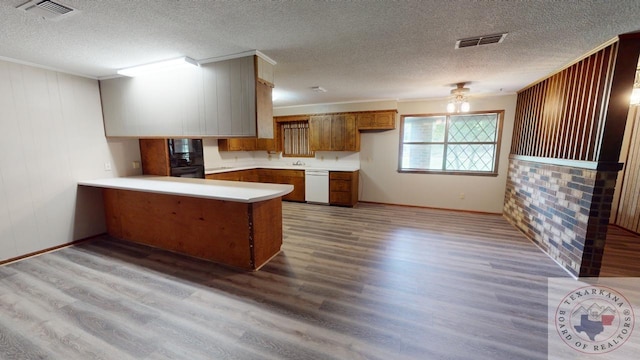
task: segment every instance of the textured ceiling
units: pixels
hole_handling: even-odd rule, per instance
[[[275,106],[390,99],[405,100],[445,97],[456,82],[467,81],[472,94],[512,93],[564,66],[619,34],[640,30],[640,0],[594,1],[587,0],[541,1],[385,1],[276,1],[102,0],[55,0],[76,9],[77,13],[55,21],[47,20],[15,8],[26,0],[3,0],[0,4],[0,56],[94,78],[108,77],[115,74],[116,69],[185,55],[198,61],[257,49],[277,62],[275,83],[278,96]],[[455,50],[456,39],[502,32],[509,33],[503,43]],[[312,86],[323,86],[327,93],[312,92]]]

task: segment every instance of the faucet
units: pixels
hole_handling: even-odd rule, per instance
[[[297,166],[303,166],[306,164],[304,163],[299,160],[297,160],[297,161],[292,164],[292,165]]]

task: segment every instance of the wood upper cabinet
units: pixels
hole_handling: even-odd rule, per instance
[[[257,139],[256,140],[256,150],[259,151],[264,151],[275,152],[279,151],[278,142],[277,138],[271,139],[265,139],[259,138]]]
[[[332,205],[347,206],[352,207],[356,205],[358,200],[359,171],[355,171],[351,172],[347,171],[330,171],[329,176],[329,203]]]
[[[171,172],[169,160],[169,152],[167,139],[140,139],[139,143],[141,158],[143,174],[150,175],[169,176]]]
[[[314,115],[309,117],[309,146],[311,151],[331,151],[331,115]]]
[[[231,138],[227,139],[218,139],[218,147],[219,151],[252,151],[256,150],[257,143],[255,138]]]
[[[357,126],[358,130],[391,130],[395,129],[396,125],[396,110],[390,110],[388,111],[364,112],[357,114]]]
[[[268,83],[257,77],[256,88],[256,100],[257,132],[258,138],[265,139],[273,139],[275,134],[274,131],[273,106],[272,97],[272,91],[273,85]]]
[[[310,116],[309,121],[309,143],[311,151],[359,151],[360,145],[359,134],[356,127],[356,116],[353,114],[336,114],[332,115],[318,115]]]
[[[331,122],[331,147],[333,151],[360,151],[360,139],[356,124],[356,115],[352,114],[340,114],[338,115],[333,115]]]
[[[218,139],[218,151],[268,151],[272,152],[281,151],[279,147],[279,131],[275,123],[273,123],[275,135],[273,139],[259,138],[238,138]]]

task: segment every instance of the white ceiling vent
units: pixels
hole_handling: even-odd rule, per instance
[[[56,20],[64,16],[67,16],[73,13],[76,10],[70,7],[53,1],[45,0],[33,0],[25,3],[17,7],[17,9],[21,9],[38,16],[51,20]]]
[[[504,40],[508,33],[503,33],[501,34],[494,34],[490,35],[478,36],[470,38],[460,39],[456,41],[455,47],[456,49],[468,47],[472,47],[489,44],[500,43]]]

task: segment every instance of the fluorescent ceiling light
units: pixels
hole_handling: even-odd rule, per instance
[[[140,76],[145,74],[152,73],[174,69],[182,68],[190,66],[199,66],[196,61],[188,57],[180,57],[180,58],[162,61],[128,68],[117,70],[118,74],[131,77]]]

